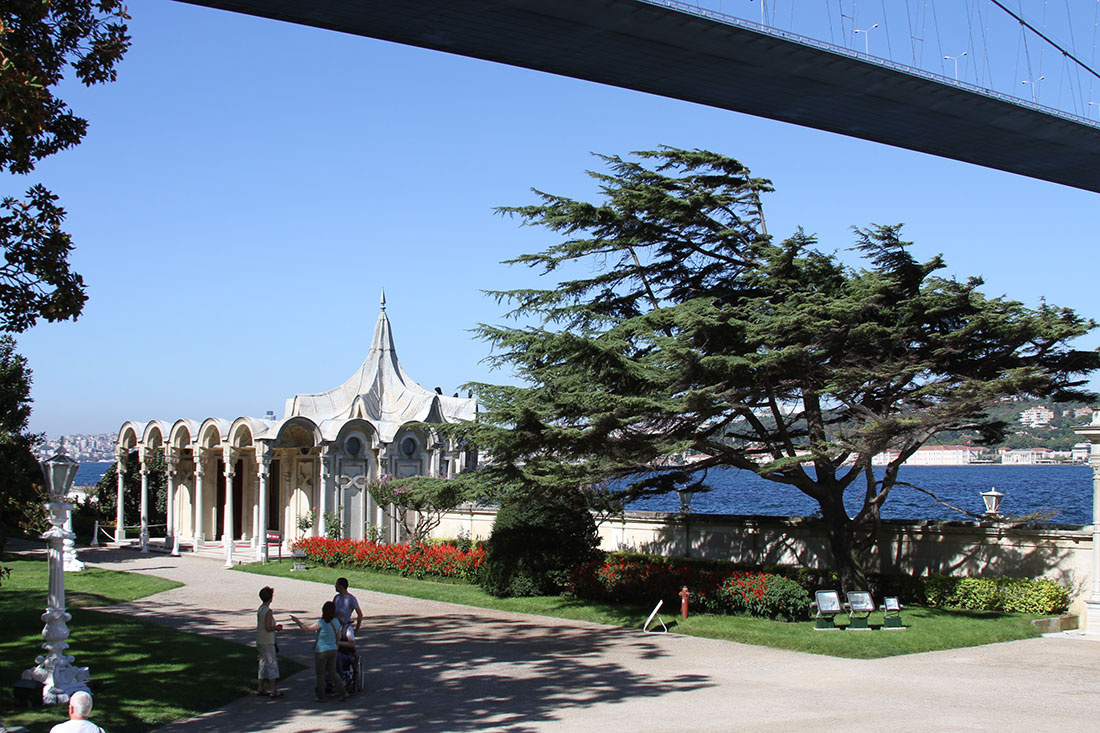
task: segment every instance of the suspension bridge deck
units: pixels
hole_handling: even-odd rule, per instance
[[[180,0],[188,3],[307,25],[533,69],[820,129],[1093,191],[1100,192],[1100,126],[1060,113],[884,62],[874,62],[863,54],[838,52],[789,36],[637,0],[421,0],[417,2],[353,2],[338,0]]]

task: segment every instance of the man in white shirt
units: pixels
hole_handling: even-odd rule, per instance
[[[346,578],[341,577],[336,580],[335,587],[337,592],[333,599],[336,609],[336,617],[341,625],[341,635],[350,627],[352,611],[357,614],[355,621],[354,631],[358,632],[362,621],[363,615],[358,601],[355,596],[348,592],[349,583]]]
[[[70,720],[53,726],[50,733],[104,733],[103,729],[88,720],[93,704],[92,696],[88,692],[82,691],[77,691],[70,697],[68,709]]]

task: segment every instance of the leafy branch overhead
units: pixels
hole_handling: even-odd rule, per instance
[[[39,160],[80,143],[87,130],[88,122],[74,113],[54,92],[69,70],[87,86],[115,80],[117,64],[129,46],[126,9],[120,0],[16,0],[0,4],[0,169],[23,175],[32,171]],[[66,212],[56,204],[58,198],[41,185],[31,185],[24,200],[9,195],[0,200],[0,247],[5,255],[0,271],[0,331],[20,332],[34,325],[39,317],[54,321],[78,317],[86,300],[82,278],[69,270],[67,258],[72,247],[69,235],[60,229]]]
[[[552,281],[547,288],[492,292],[524,325],[481,325],[477,332],[494,348],[490,361],[517,374],[521,386],[477,384],[483,415],[467,439],[491,452],[495,462],[485,470],[501,486],[539,485],[564,490],[617,479],[628,497],[705,484],[706,469],[726,466],[746,469],[796,488],[818,501],[829,532],[833,559],[848,581],[859,571],[858,557],[905,460],[939,431],[967,429],[988,443],[1000,440],[1006,425],[985,415],[1002,397],[1033,396],[1055,401],[1090,400],[1083,380],[1100,365],[1100,354],[1072,349],[1071,342],[1096,326],[1072,311],[1043,303],[1035,310],[1012,300],[984,296],[979,277],[961,281],[943,276],[943,258],[917,261],[896,224],[854,228],[853,265],[818,247],[815,237],[799,229],[780,242],[767,233],[761,199],[772,187],[732,158],[705,151],[664,148],[623,157],[599,156],[609,172],[589,173],[600,185],[600,201],[589,203],[536,191],[538,204],[499,210],[565,238],[514,260],[553,278],[559,272],[582,272],[585,276]],[[898,453],[878,478],[871,470],[871,458],[890,448]],[[699,464],[674,465],[686,449],[706,455]]]

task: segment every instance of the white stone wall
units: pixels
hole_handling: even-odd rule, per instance
[[[976,576],[1046,577],[1069,585],[1073,598],[1070,613],[1082,614],[1091,584],[1092,545],[1091,526],[1064,526],[1040,529],[1027,528],[1011,529],[989,523],[883,521],[881,540],[874,553],[880,568],[918,575],[936,573]],[[827,544],[822,521],[811,518],[749,517],[690,514],[686,515],[645,512],[627,512],[600,525],[601,548],[680,557],[720,559],[749,564],[771,564],[829,566]],[[446,515],[432,536],[451,539],[463,534],[479,540],[489,538],[496,509],[465,505]]]

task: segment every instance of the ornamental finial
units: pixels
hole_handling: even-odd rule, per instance
[[[384,287],[381,292],[381,297],[380,301],[381,311],[385,312],[386,308],[386,300],[384,291]]]

